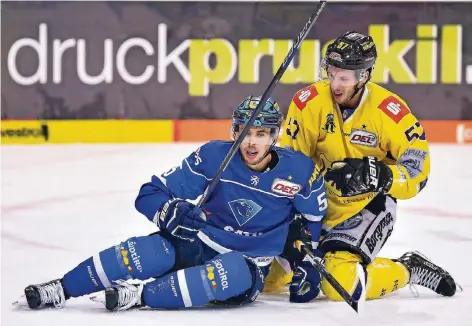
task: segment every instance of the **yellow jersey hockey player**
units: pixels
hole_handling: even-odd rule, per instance
[[[357,264],[361,264],[366,272],[366,299],[379,298],[408,284],[419,284],[445,296],[453,296],[456,291],[456,283],[448,273],[417,252],[408,252],[398,259],[378,258],[377,254],[391,234],[396,220],[397,199],[409,199],[417,195],[426,185],[430,169],[430,156],[425,132],[403,99],[397,95],[369,81],[377,56],[376,47],[371,37],[354,32],[347,32],[330,44],[321,65],[320,80],[296,93],[290,105],[281,145],[303,153],[313,159],[325,178],[327,190],[328,208],[323,225],[323,239],[316,250],[324,254],[324,262],[327,269],[352,295],[358,283],[356,271]],[[319,284],[306,284],[320,279],[312,265],[303,261],[292,265],[294,274],[290,287],[290,300],[294,302],[306,302],[315,298],[321,290],[331,300],[342,300],[338,293],[324,280]],[[266,291],[285,283],[287,276],[279,265],[274,265],[266,281]]]

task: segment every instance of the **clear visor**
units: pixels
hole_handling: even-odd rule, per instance
[[[276,140],[278,133],[278,128],[251,127],[242,142],[243,147],[250,146],[269,146],[273,144]],[[245,125],[239,125],[238,130],[233,130],[232,135],[232,139],[235,140],[239,137],[240,131],[242,131]]]
[[[348,87],[353,87],[368,77],[368,73],[366,69],[351,70],[343,69],[330,65],[328,65],[326,59],[324,59],[320,67],[320,74],[319,72],[320,79],[330,83],[332,89]]]

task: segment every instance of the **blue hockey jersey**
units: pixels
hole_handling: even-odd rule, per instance
[[[250,257],[268,261],[282,252],[287,237],[289,226],[296,213],[302,214],[306,220],[314,242],[318,242],[321,229],[321,222],[327,208],[324,180],[314,162],[302,153],[276,147],[272,147],[280,159],[272,170],[264,172],[257,172],[250,169],[245,165],[239,151],[235,154],[214,190],[202,208],[207,216],[208,225],[198,233],[198,237],[210,247],[222,254],[233,250],[241,252]],[[143,185],[135,202],[136,209],[152,221],[157,220],[157,214],[162,205],[172,198],[195,200],[202,194],[222,163],[233,142],[212,141],[202,146],[181,162],[180,166],[175,167],[159,176],[153,176],[151,182]]]

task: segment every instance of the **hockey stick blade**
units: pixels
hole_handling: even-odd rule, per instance
[[[301,44],[317,20],[321,12],[326,4],[325,0],[318,2],[317,6],[299,34],[281,65],[263,94],[259,103],[248,121],[238,137],[234,142],[212,180],[205,190],[197,205],[200,208],[207,200],[219,181],[223,172],[224,172],[237,151],[240,145],[270,96],[290,63],[297,52]]]
[[[359,314],[362,310],[362,308],[365,302],[365,291],[363,291],[365,288],[365,275],[363,271],[357,270],[361,268],[359,264],[356,268],[357,275],[361,274],[359,278],[361,285],[361,294],[357,300],[352,297],[342,286],[326,269],[324,265],[319,257],[314,256],[312,252],[303,245],[304,252],[306,253],[306,257],[310,262],[317,270],[329,283],[339,294],[347,304]]]

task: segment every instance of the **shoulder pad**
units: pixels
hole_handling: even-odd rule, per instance
[[[296,93],[292,99],[292,100],[300,110],[302,110],[306,108],[307,103],[318,95],[318,92],[314,84],[313,84],[301,89]]]
[[[388,116],[397,124],[403,119],[403,117],[411,113],[410,109],[401,101],[395,96],[391,95],[383,100],[379,105],[378,108],[384,112]]]

